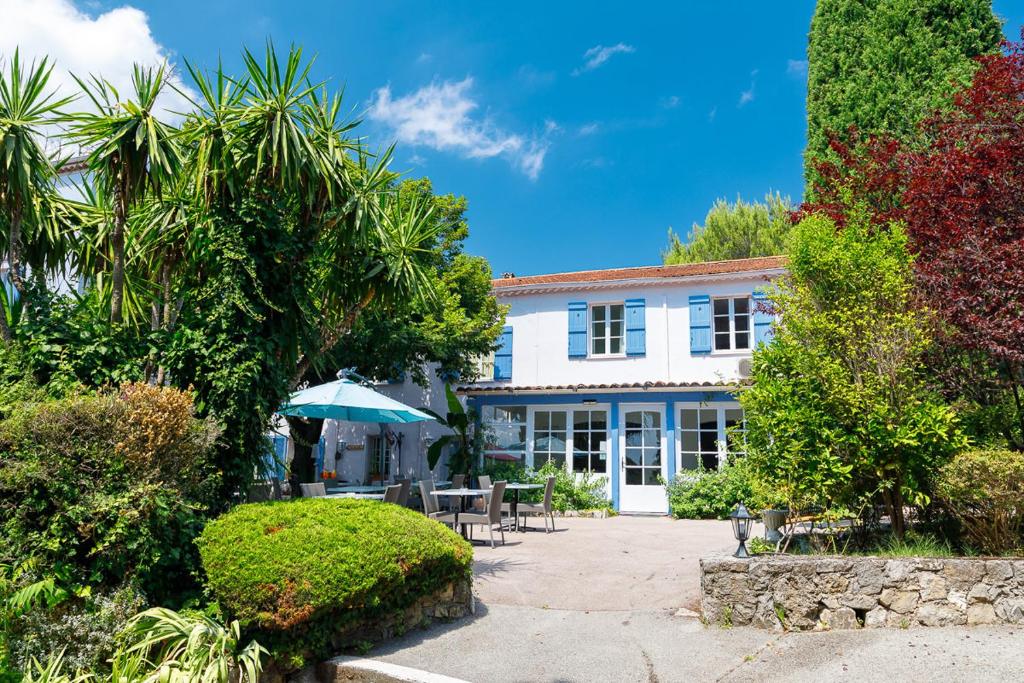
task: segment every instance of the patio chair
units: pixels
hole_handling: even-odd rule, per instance
[[[519,503],[517,511],[518,515],[522,518],[523,528],[525,524],[526,513],[540,513],[544,518],[545,528],[545,532],[549,534],[548,521],[550,517],[551,530],[555,530],[552,502],[553,491],[555,482],[555,477],[550,475],[547,479],[544,491],[543,503]]]
[[[387,503],[398,504],[398,501],[401,494],[402,486],[401,484],[394,484],[386,487],[384,495],[383,502]]]
[[[429,518],[454,527],[455,523],[455,513],[444,510],[440,510],[438,503],[437,497],[430,494],[435,488],[434,481],[421,480],[419,483],[420,492],[423,500],[424,513]]]
[[[457,474],[452,476],[451,489],[459,489],[463,487],[465,483],[465,474]],[[447,510],[453,511],[458,509],[459,501],[455,499],[447,501],[445,505]]]
[[[479,475],[478,480],[480,489],[492,489],[492,481],[490,475]],[[486,508],[488,496],[484,496],[474,500],[473,507],[483,512]],[[506,515],[511,515],[511,504],[502,502],[502,513]]]
[[[265,502],[276,499],[273,496],[274,493],[272,485],[269,481],[255,483],[249,488],[247,498],[248,502]]]
[[[411,488],[412,479],[406,478],[397,480],[397,483],[401,488],[398,499],[395,503],[401,506],[406,507],[408,504]]]
[[[326,490],[324,482],[311,483],[313,484],[304,483],[300,484],[301,493],[303,498],[322,497],[326,496]]]
[[[504,494],[505,487],[507,482],[500,481],[494,483],[491,494],[489,498],[486,512],[482,514],[478,513],[463,513],[459,515],[458,524],[473,525],[482,525],[487,527],[490,535],[491,548],[495,547],[493,531],[496,525],[500,530],[503,546],[505,542],[502,520],[501,502]]]

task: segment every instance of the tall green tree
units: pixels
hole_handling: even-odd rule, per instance
[[[470,233],[466,218],[467,200],[451,194],[434,196],[430,179],[404,180],[397,189],[403,202],[420,202],[433,208],[429,218],[437,232],[430,253],[428,271],[436,296],[429,300],[398,302],[388,310],[372,310],[361,316],[350,335],[331,352],[334,367],[355,367],[364,376],[385,380],[405,375],[422,384],[428,380],[426,373],[430,365],[436,365],[440,376],[472,379],[477,369],[476,359],[492,350],[502,329],[505,311],[491,293],[492,272],[487,260],[464,253],[464,242]]]
[[[77,114],[72,129],[72,139],[89,151],[86,162],[96,181],[102,185],[112,204],[113,216],[105,235],[106,250],[110,263],[110,321],[116,324],[123,322],[126,261],[125,232],[131,210],[141,204],[149,193],[159,199],[164,187],[171,182],[182,164],[173,128],[162,122],[155,115],[157,100],[167,84],[165,67],[147,68],[137,64],[133,66],[131,99],[123,99],[113,85],[98,76],[92,76],[88,81],[75,77],[96,110]],[[144,311],[139,306],[131,312],[140,316]]]
[[[3,214],[0,220],[7,228],[0,237],[0,263],[6,259],[10,281],[21,297],[30,295],[23,277],[25,262],[23,252],[26,233],[32,241],[37,237],[45,244],[60,227],[51,219],[52,201],[56,170],[53,158],[45,148],[46,126],[53,123],[72,98],[60,98],[46,88],[54,66],[46,59],[26,65],[17,49],[6,70],[0,71],[0,206]],[[4,293],[0,291],[0,340],[11,341],[12,337]],[[33,266],[40,268],[53,265],[61,257],[45,250],[33,252]]]
[[[771,342],[754,351],[753,385],[739,396],[747,418],[748,458],[762,480],[785,496],[794,511],[813,506],[854,511],[880,496],[888,508],[895,534],[904,535],[904,506],[927,503],[934,472],[966,443],[952,410],[930,390],[922,361],[931,344],[928,316],[914,302],[912,264],[905,233],[899,223],[879,231],[862,216],[852,216],[841,230],[827,217],[815,215],[795,226],[789,256],[789,274],[769,295],[778,320]]]
[[[764,203],[756,202],[748,203],[737,197],[735,204],[719,198],[708,212],[703,225],[694,224],[684,243],[670,228],[668,247],[662,256],[666,265],[725,260],[784,254],[786,238],[791,228],[790,214],[791,203],[788,197],[784,198],[777,193],[765,195]]]
[[[997,51],[1002,37],[1000,22],[992,12],[991,0],[819,0],[812,19],[808,48],[808,143],[805,155],[806,176],[811,180],[815,161],[827,155],[830,135],[844,136],[852,125],[865,135],[888,133],[900,138],[912,137],[920,120],[946,101],[957,87],[968,83],[975,68],[974,57]]]

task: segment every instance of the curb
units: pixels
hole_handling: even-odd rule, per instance
[[[464,680],[367,658],[340,656],[323,662],[319,667],[322,673],[318,680],[339,683],[353,681],[372,683],[469,683]]]

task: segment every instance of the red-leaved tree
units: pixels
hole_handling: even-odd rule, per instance
[[[850,210],[866,212],[873,223],[882,227],[895,219],[905,222],[916,257],[915,268],[923,301],[944,323],[942,331],[947,361],[953,348],[959,355],[946,367],[937,369],[949,383],[959,373],[961,389],[969,384],[1002,387],[1014,396],[1016,429],[1001,429],[1013,446],[1024,448],[1024,262],[1024,30],[1021,43],[1005,43],[1001,54],[981,57],[971,85],[956,95],[952,107],[927,118],[914,144],[879,138],[832,144],[840,162],[819,166],[820,184],[814,188],[815,203],[802,206],[800,213],[824,212],[841,223]],[[985,367],[978,368],[977,358],[983,358]]]

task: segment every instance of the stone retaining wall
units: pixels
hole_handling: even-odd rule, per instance
[[[808,557],[766,554],[745,561],[727,556],[701,559],[701,600],[704,617],[710,623],[804,630],[963,625],[1003,623],[1024,624],[1024,559],[948,558]]]

